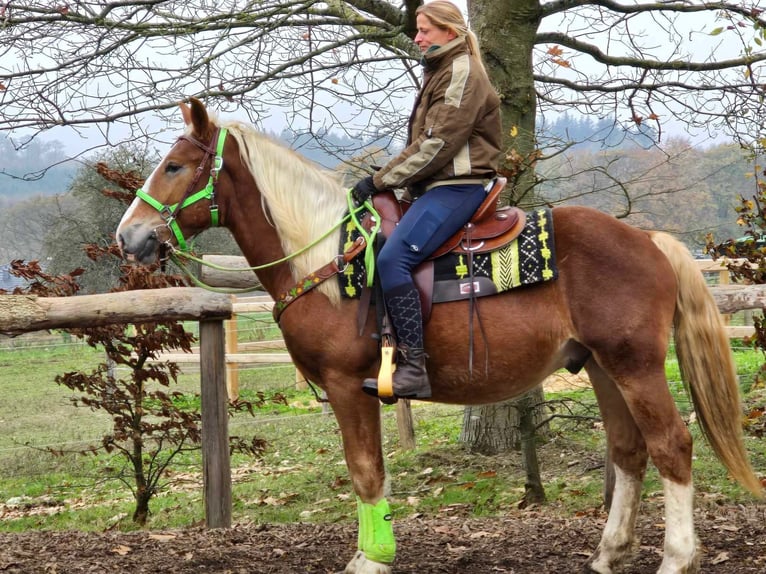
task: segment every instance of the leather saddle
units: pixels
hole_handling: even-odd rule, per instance
[[[430,316],[434,278],[433,260],[451,252],[466,254],[484,253],[504,247],[516,238],[523,230],[526,220],[525,211],[516,207],[506,207],[498,208],[497,201],[508,180],[502,176],[494,179],[485,199],[466,225],[451,237],[426,260],[413,271],[413,279],[420,293],[424,320]],[[392,191],[376,194],[373,198],[373,204],[381,219],[381,232],[384,237],[388,238],[411,204],[409,201],[399,201]],[[375,223],[368,213],[362,220],[362,225],[369,231]]]

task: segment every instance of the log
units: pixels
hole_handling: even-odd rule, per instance
[[[252,288],[257,289],[260,285],[258,278],[252,270],[246,269],[249,265],[246,259],[241,256],[211,255],[203,255],[203,261],[213,264],[232,269],[231,271],[227,271],[216,269],[201,264],[200,276],[200,280],[207,285],[215,287],[238,288]]]
[[[198,288],[175,287],[164,289],[138,290],[114,293],[68,297],[40,297],[33,295],[0,295],[0,333],[13,336],[32,331],[60,328],[82,328],[107,325],[117,323],[134,323],[171,320],[229,319],[232,315],[233,304],[230,295],[214,293]]]
[[[739,285],[733,284],[729,285],[710,286],[710,290],[721,313],[728,314],[748,309],[766,309],[766,285]]]

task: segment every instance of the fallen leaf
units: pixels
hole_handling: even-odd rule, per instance
[[[165,542],[173,540],[177,537],[173,534],[150,534],[149,537],[150,539],[157,540],[163,542]]]
[[[711,563],[715,565],[729,560],[730,558],[729,553],[725,551],[724,551],[722,552],[721,552],[711,560]]]
[[[131,552],[132,548],[128,546],[122,545],[120,545],[116,547],[111,549],[111,553],[112,552],[119,555],[124,556]]]

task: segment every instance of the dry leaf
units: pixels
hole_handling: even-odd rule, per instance
[[[132,551],[132,548],[128,546],[122,545],[120,545],[116,547],[111,549],[111,553],[112,552],[121,556],[125,556],[126,555]]]
[[[725,551],[724,551],[722,552],[721,552],[711,560],[711,563],[715,565],[729,560],[730,558],[729,553]]]
[[[173,540],[178,537],[175,536],[177,535],[171,534],[150,534],[149,537],[150,539],[157,540],[163,542],[165,542]]]
[[[554,56],[559,56],[563,54],[563,50],[558,46],[552,46],[548,49],[547,54]]]

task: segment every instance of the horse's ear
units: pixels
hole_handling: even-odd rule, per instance
[[[192,125],[194,133],[201,134],[207,133],[209,122],[208,114],[202,102],[195,98],[190,98],[190,106],[183,103],[180,104],[180,106],[183,118],[186,125]]]
[[[182,102],[179,105],[182,115],[185,124],[187,125],[191,124],[192,120],[191,113],[191,109],[186,103]]]

